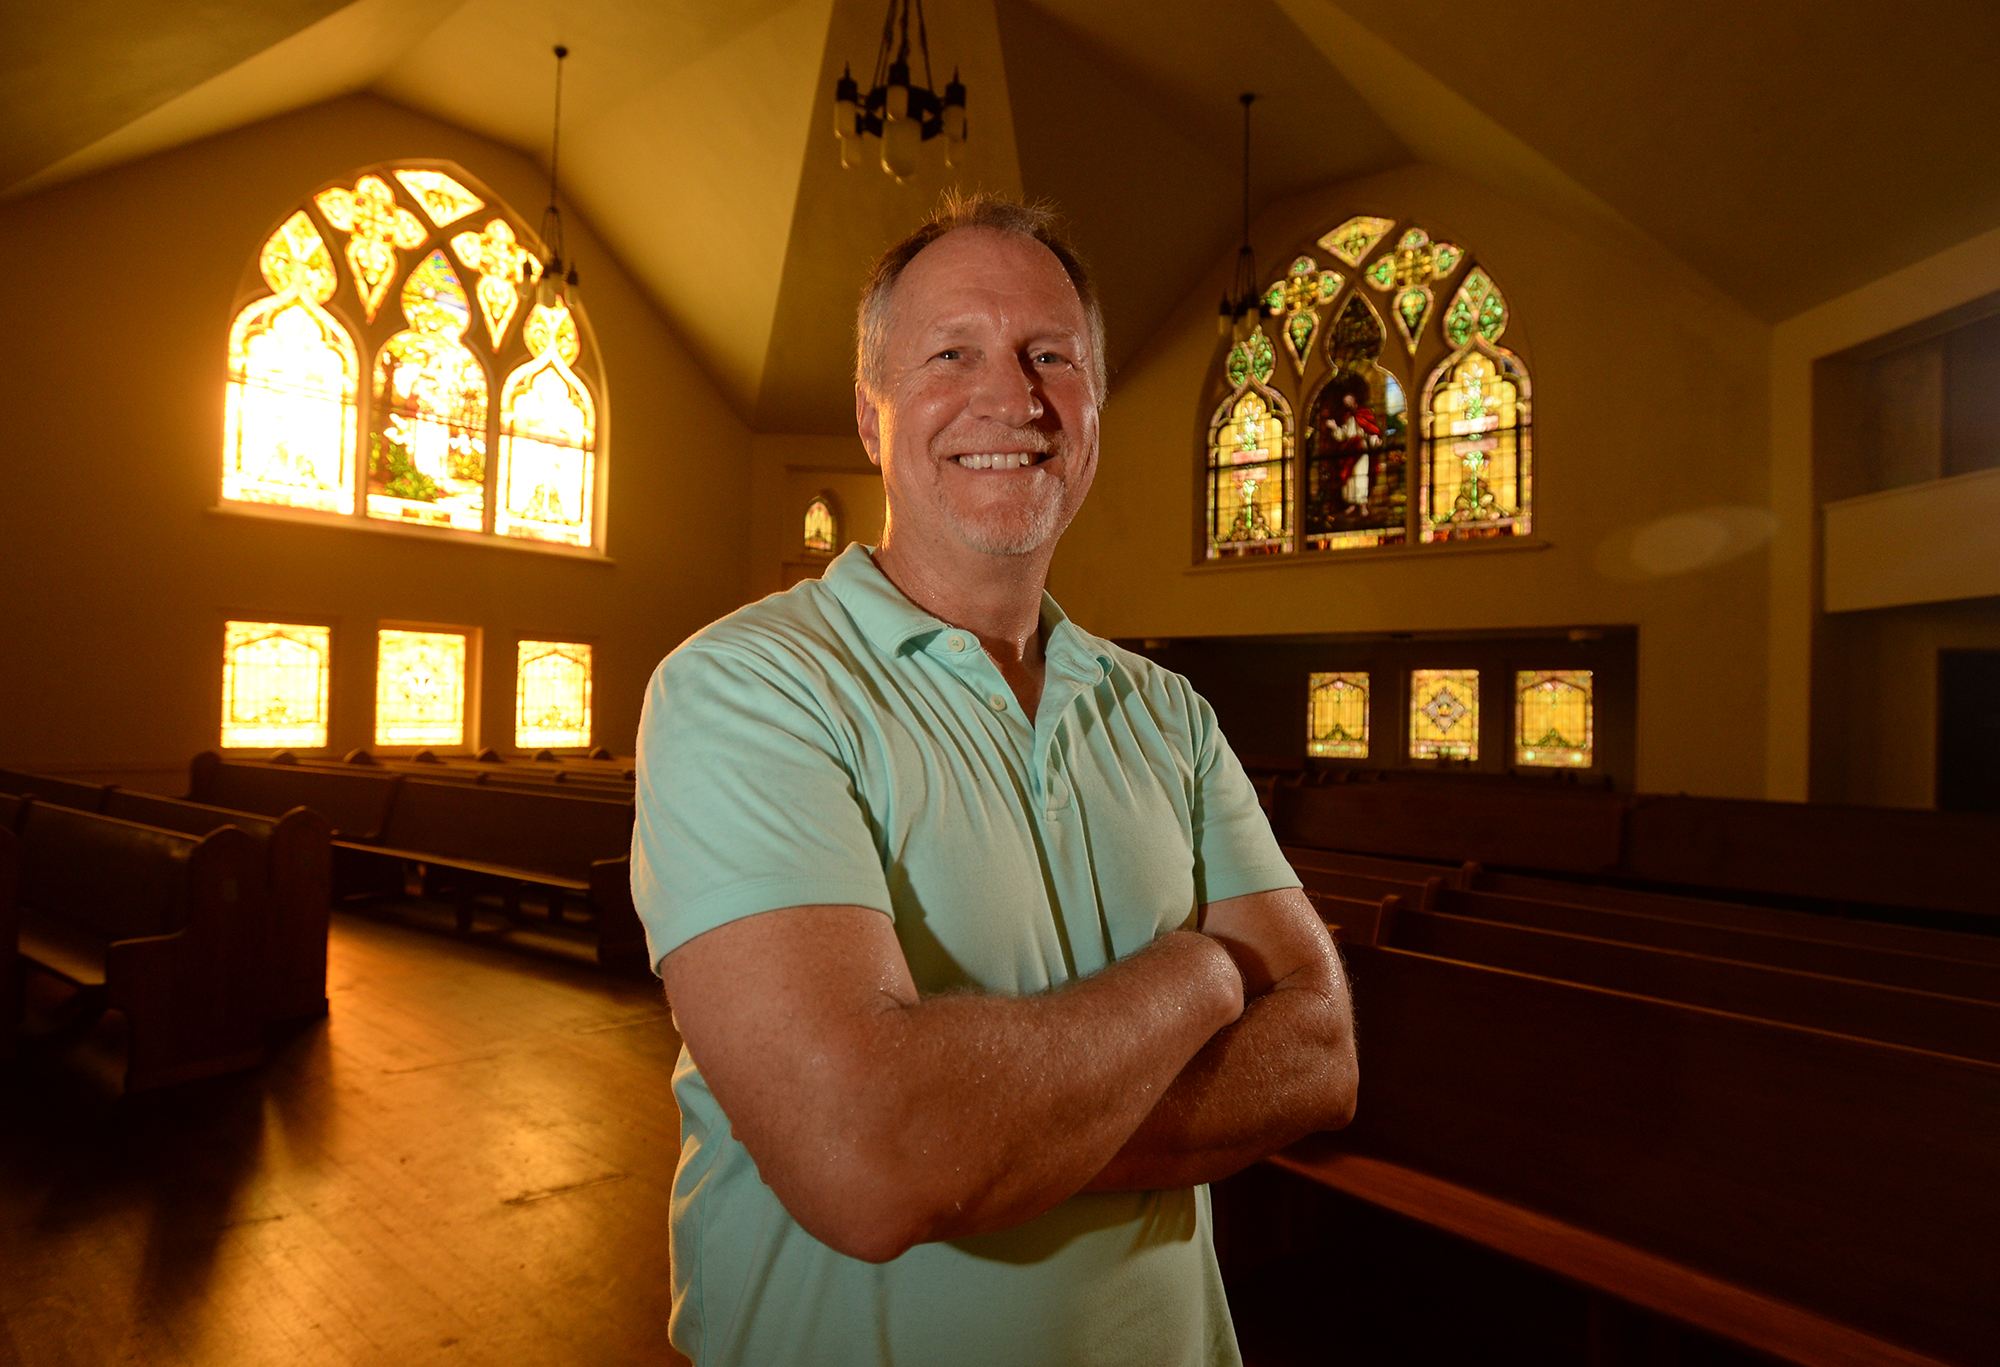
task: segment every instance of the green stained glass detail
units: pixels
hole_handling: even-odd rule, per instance
[[[1496,342],[1506,327],[1507,314],[1504,301],[1496,288],[1481,305],[1478,327],[1481,334],[1489,343]]]
[[[1228,382],[1232,389],[1241,388],[1249,373],[1250,366],[1248,349],[1245,344],[1239,342],[1231,348],[1226,364],[1225,371]]]
[[[1490,343],[1496,342],[1505,329],[1508,315],[1504,297],[1488,275],[1476,266],[1468,274],[1454,298],[1444,322],[1444,331],[1449,342],[1456,349],[1464,348],[1476,333]]]
[[[1433,302],[1433,298],[1428,288],[1417,287],[1404,290],[1396,299],[1396,315],[1407,345],[1414,351]]]
[[[410,325],[416,331],[432,336],[456,338],[463,334],[471,321],[470,300],[441,250],[434,250],[412,270],[401,291],[401,307]]]
[[[1388,290],[1395,282],[1395,258],[1386,256],[1373,264],[1365,274],[1371,285],[1380,290]]]
[[[1248,361],[1250,375],[1260,384],[1268,384],[1275,367],[1275,352],[1268,337],[1261,330],[1252,334],[1248,341],[1249,356]]]
[[[1461,249],[1450,243],[1437,243],[1434,249],[1435,261],[1434,269],[1436,277],[1441,279],[1452,273],[1457,267],[1463,256]]]
[[[1302,359],[1309,354],[1312,338],[1318,327],[1317,316],[1309,311],[1293,315],[1286,323],[1286,339],[1295,357]]]
[[[1427,245],[1430,240],[1427,233],[1421,228],[1413,227],[1406,232],[1398,243],[1398,251],[1410,251],[1419,249]]]
[[[1351,266],[1358,266],[1361,261],[1393,226],[1394,220],[1379,217],[1357,216],[1348,220],[1318,240],[1318,245]]]
[[[1312,256],[1300,255],[1289,265],[1285,276],[1271,286],[1265,296],[1268,312],[1283,320],[1279,330],[1298,372],[1303,373],[1310,353],[1310,347],[1320,327],[1317,309],[1337,296],[1344,282],[1342,275],[1330,270],[1322,270]]]
[[[1282,311],[1285,304],[1286,288],[1284,282],[1272,285],[1263,297],[1263,303],[1268,313],[1276,314]]]

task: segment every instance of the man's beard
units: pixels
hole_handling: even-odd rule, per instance
[[[971,514],[954,505],[940,492],[937,498],[938,510],[945,525],[968,548],[986,555],[1024,555],[1041,548],[1062,533],[1074,511],[1068,497],[1072,447],[1067,433],[1057,433],[1048,439],[1047,454],[1028,477],[1028,497]]]

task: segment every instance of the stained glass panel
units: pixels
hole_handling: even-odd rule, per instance
[[[1326,349],[1333,371],[1314,398],[1303,433],[1304,537],[1309,549],[1340,549],[1398,543],[1406,539],[1408,406],[1399,380],[1376,362],[1384,341],[1383,326],[1366,300],[1351,294],[1330,330]]]
[[[401,265],[397,249],[409,250],[421,246],[428,232],[414,213],[398,205],[388,184],[376,175],[362,175],[352,191],[337,187],[320,192],[314,202],[331,225],[350,234],[345,253],[366,318],[372,322]]]
[[[1351,266],[1357,266],[1394,225],[1394,220],[1377,217],[1358,216],[1350,219],[1318,240],[1318,245]]]
[[[465,742],[465,711],[467,638],[462,634],[386,629],[379,630],[374,743],[379,746],[462,746]]]
[[[370,516],[477,531],[483,529],[488,378],[478,359],[458,340],[470,322],[470,302],[442,251],[434,251],[409,274],[401,293],[402,310],[410,327],[387,340],[378,353],[374,381],[374,431],[371,438],[367,509]]]
[[[1478,671],[1462,669],[1419,669],[1411,672],[1410,699],[1410,758],[1414,760],[1435,759],[1477,761],[1479,722]]]
[[[1330,672],[1309,674],[1308,754],[1317,757],[1364,759],[1369,757],[1368,701],[1370,676],[1365,672]]]
[[[1211,423],[1208,482],[1209,557],[1291,550],[1287,521],[1290,504],[1290,415],[1281,397],[1268,390],[1248,389],[1226,399]]]
[[[1428,384],[1424,415],[1423,470],[1420,497],[1420,525],[1424,542],[1529,534],[1532,502],[1529,383],[1517,357],[1476,339],[1473,347],[1442,362]]]
[[[260,270],[277,294],[246,306],[232,325],[229,347],[230,378],[225,393],[224,499],[343,513],[354,511],[354,453],[359,363],[356,346],[344,327],[320,306],[334,289],[333,265],[317,232],[302,212],[293,214],[268,240],[260,256]]]
[[[584,748],[591,744],[591,695],[592,651],[586,644],[522,640],[517,649],[517,706],[515,744],[521,749]]]
[[[830,555],[836,550],[837,531],[835,518],[832,510],[825,497],[816,497],[808,504],[804,519],[804,548],[807,553]]]
[[[524,333],[531,343],[539,341],[543,349],[510,376],[502,392],[501,425],[500,507],[495,528],[502,534],[584,547],[591,543],[594,477],[595,407],[591,394],[569,365],[578,351],[574,321],[565,306],[535,307]]]
[[[483,207],[483,201],[452,177],[442,171],[403,169],[395,172],[396,178],[413,197],[435,225],[442,227]]]
[[[1461,285],[1444,319],[1443,328],[1448,342],[1455,348],[1464,348],[1476,334],[1490,343],[1497,343],[1506,326],[1508,314],[1504,298],[1498,288],[1484,271],[1475,267]]]
[[[1516,708],[1515,741],[1516,763],[1522,766],[1588,768],[1593,763],[1593,693],[1592,670],[1556,670],[1552,671],[1519,671],[1516,676]]]
[[[1302,255],[1294,260],[1285,276],[1270,287],[1264,301],[1268,312],[1280,320],[1280,332],[1297,371],[1303,373],[1319,324],[1318,308],[1337,297],[1343,281],[1343,276],[1329,270],[1321,270],[1312,257]]]
[[[324,748],[328,742],[328,705],[331,630],[325,626],[231,621],[226,623],[221,742],[223,748]]]
[[[498,349],[519,306],[522,285],[538,281],[542,268],[531,252],[519,244],[510,225],[503,218],[490,220],[483,232],[462,232],[452,239],[453,250],[466,269],[480,273],[475,292],[493,346]]]

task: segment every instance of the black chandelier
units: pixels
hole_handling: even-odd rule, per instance
[[[1218,323],[1221,334],[1226,337],[1234,334],[1240,341],[1257,323],[1264,311],[1257,276],[1254,252],[1250,239],[1250,108],[1257,96],[1247,92],[1239,96],[1243,112],[1242,234],[1231,292],[1223,296],[1219,308]]]
[[[864,100],[848,64],[835,90],[835,129],[844,168],[860,163],[864,135],[880,138],[880,166],[901,183],[916,173],[919,144],[941,135],[946,139],[946,165],[957,166],[966,134],[965,89],[955,70],[940,99],[933,86],[922,0],[889,0],[872,85]],[[923,66],[923,84],[915,84],[911,75],[911,10],[916,14],[916,49]]]
[[[558,205],[561,103],[563,61],[570,54],[566,46],[559,44],[552,47],[556,65],[553,125],[552,129],[548,203],[541,220],[540,233],[548,253],[542,264],[537,284],[536,302],[545,307],[554,307],[560,301],[564,303],[580,282],[573,263],[565,260],[562,213]]]

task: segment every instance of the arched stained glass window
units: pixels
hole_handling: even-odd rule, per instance
[[[1521,355],[1498,345],[1511,320],[1509,306],[1490,270],[1458,243],[1437,238],[1428,225],[1363,214],[1318,235],[1265,290],[1252,330],[1236,337],[1217,363],[1204,408],[1205,556],[1212,559],[1278,552],[1335,553],[1382,546],[1525,534],[1532,528],[1528,366]]]
[[[833,501],[829,494],[820,493],[809,502],[804,515],[803,530],[803,548],[807,553],[817,555],[832,555],[839,547],[839,528]]]
[[[1517,671],[1515,741],[1516,763],[1522,766],[1588,768],[1593,764],[1593,673],[1589,670]]]
[[[321,748],[327,746],[331,629],[325,626],[233,621],[225,623],[223,709],[220,744],[225,748]]]
[[[591,743],[591,701],[592,651],[588,644],[522,640],[517,645],[516,710],[515,746],[524,749],[555,748],[587,748]]]
[[[275,505],[458,533],[497,535],[574,548],[597,548],[604,416],[601,368],[584,318],[568,286],[541,282],[544,244],[522,219],[456,167],[435,163],[367,168],[313,193],[271,236],[258,260],[262,292],[241,309],[231,332],[223,498],[226,503]]]
[[[1330,672],[1309,674],[1308,738],[1307,754],[1318,757],[1365,759],[1369,758],[1369,675],[1365,672]]]

